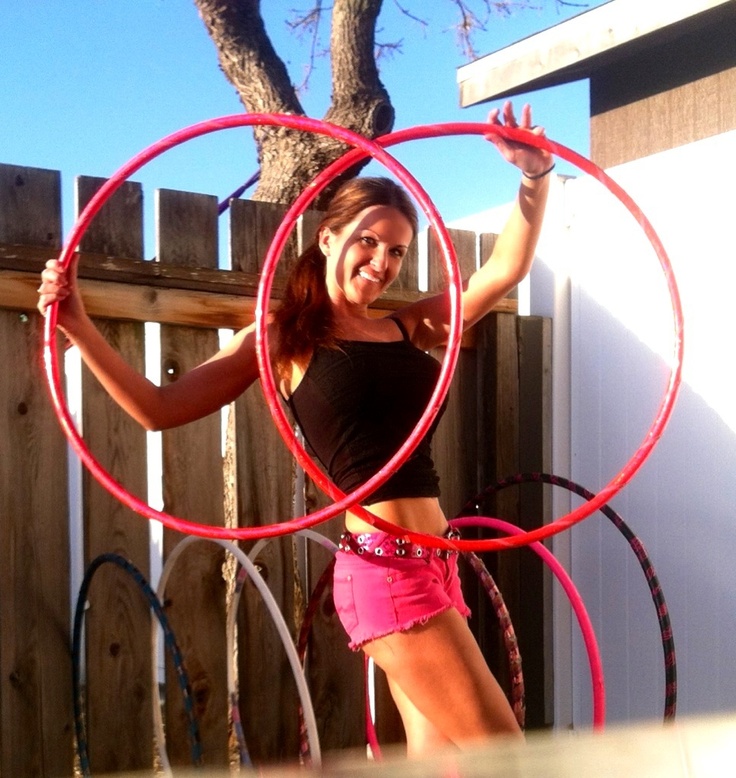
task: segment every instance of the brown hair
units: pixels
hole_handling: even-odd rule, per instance
[[[382,177],[365,177],[351,179],[340,187],[334,196],[316,232],[314,241],[304,250],[294,265],[287,280],[283,300],[274,314],[274,322],[278,330],[276,365],[282,373],[292,361],[305,362],[317,346],[334,348],[336,343],[331,306],[325,282],[325,258],[318,245],[319,234],[326,226],[335,234],[356,218],[361,211],[376,205],[393,207],[407,218],[415,236],[418,230],[417,211],[410,197],[402,187],[390,179]]]

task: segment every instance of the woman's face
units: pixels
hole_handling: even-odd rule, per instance
[[[360,212],[354,220],[336,233],[326,227],[321,230],[319,237],[319,245],[326,258],[326,281],[328,292],[333,303],[365,306],[375,301],[396,277],[413,236],[411,224],[401,212],[391,206],[372,206]]]

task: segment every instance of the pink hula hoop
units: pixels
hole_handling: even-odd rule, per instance
[[[661,436],[670,417],[681,381],[683,342],[682,313],[678,290],[668,256],[651,224],[629,195],[601,169],[589,160],[561,145],[523,130],[478,123],[447,123],[406,129],[380,137],[377,142],[387,147],[403,142],[425,138],[466,134],[498,135],[544,149],[570,162],[594,177],[622,202],[642,228],[654,249],[665,275],[672,304],[675,338],[674,361],[666,391],[654,421],[638,449],[622,469],[597,495],[571,512],[540,528],[498,539],[449,541],[440,537],[409,531],[379,519],[357,503],[384,481],[387,468],[391,471],[400,465],[419,440],[419,424],[391,461],[365,484],[347,496],[341,492],[312,461],[290,427],[280,403],[270,363],[267,357],[266,313],[274,270],[283,242],[277,233],[264,265],[256,311],[257,331],[257,349],[263,389],[269,408],[283,438],[298,461],[319,487],[336,502],[311,515],[322,521],[333,517],[348,508],[359,517],[382,530],[430,547],[488,551],[520,546],[541,540],[566,529],[581,521],[609,501],[637,472]],[[365,155],[360,149],[355,149],[334,162],[315,178],[320,191],[328,181],[354,164]],[[281,228],[302,214],[315,195],[305,190],[282,222]]]
[[[361,157],[371,156],[392,172],[419,203],[435,230],[445,259],[449,285],[451,313],[449,342],[437,384],[423,414],[411,435],[387,465],[359,490],[360,499],[385,481],[410,455],[433,421],[448,390],[459,351],[462,332],[462,282],[452,241],[438,212],[421,186],[405,168],[378,144],[339,126],[306,117],[276,114],[240,114],[218,118],[193,125],[170,135],[153,144],[134,157],[105,182],[90,200],[75,224],[59,258],[64,267],[68,266],[79,243],[90,222],[109,198],[135,171],[160,154],[190,139],[224,129],[262,124],[275,125],[327,135],[359,150]],[[54,336],[58,314],[57,302],[49,309],[44,328],[44,361],[54,409],[62,427],[74,450],[99,483],[134,512],[159,521],[167,527],[186,534],[219,539],[257,539],[276,536],[311,527],[337,514],[353,503],[350,496],[320,512],[263,527],[226,528],[206,525],[176,517],[153,508],[130,493],[105,470],[90,451],[77,430],[68,410],[61,386],[56,343]],[[264,321],[263,300],[267,303],[276,264],[296,220],[331,179],[323,175],[317,177],[295,202],[285,216],[270,246],[260,283],[256,315]],[[258,355],[262,384],[270,380],[271,396],[267,396],[271,413],[281,410],[269,361],[261,358],[265,342],[264,332],[258,332]],[[282,411],[282,420],[277,419],[277,425],[282,435],[294,436]],[[309,466],[314,465],[305,454]]]
[[[550,569],[563,588],[579,623],[590,666],[593,703],[593,725],[595,729],[603,729],[605,722],[605,686],[601,656],[594,629],[588,613],[581,596],[570,576],[553,554],[542,544],[538,542],[528,543],[531,550],[535,552]],[[503,520],[489,517],[472,516],[453,519],[449,523],[455,527],[480,526],[496,529],[519,538],[527,534],[517,526]]]

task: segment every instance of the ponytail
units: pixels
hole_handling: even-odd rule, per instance
[[[325,257],[315,242],[302,253],[293,267],[287,280],[282,302],[274,314],[274,322],[279,333],[276,364],[283,373],[291,362],[306,363],[316,347],[334,347],[336,340],[334,333],[332,310],[325,282]]]

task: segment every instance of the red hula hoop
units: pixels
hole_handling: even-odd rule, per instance
[[[93,216],[125,179],[151,159],[169,149],[195,137],[223,129],[256,124],[271,124],[329,135],[355,147],[321,173],[289,209],[270,246],[259,287],[256,311],[258,360],[264,394],[279,431],[296,458],[319,486],[337,502],[314,514],[263,527],[229,529],[198,524],[159,512],[132,496],[99,465],[80,438],[66,408],[60,386],[53,333],[57,316],[56,304],[48,310],[44,335],[44,357],[55,410],[69,441],[90,471],[111,493],[135,511],[178,531],[208,537],[252,539],[279,535],[318,524],[350,507],[355,513],[381,529],[431,547],[489,551],[525,545],[552,536],[583,520],[611,499],[634,476],[658,442],[671,415],[681,382],[683,347],[683,325],[680,298],[669,258],[650,222],[628,194],[599,167],[567,147],[526,131],[482,123],[451,123],[416,127],[397,131],[372,142],[345,129],[306,117],[274,114],[248,114],[222,117],[188,127],[162,139],[129,161],[101,187],[80,216],[59,258],[66,265]],[[409,454],[431,423],[449,385],[459,349],[461,315],[460,284],[454,250],[439,215],[416,180],[382,148],[416,139],[467,134],[498,135],[551,152],[595,178],[620,200],[646,234],[659,260],[670,293],[674,328],[674,356],[668,384],[654,420],[639,447],[626,464],[598,494],[569,513],[540,528],[509,537],[484,540],[449,541],[436,536],[410,532],[373,516],[357,503],[384,482]],[[372,156],[396,175],[421,205],[438,236],[448,269],[451,309],[450,336],[438,383],[423,415],[411,435],[386,466],[355,492],[345,496],[318,470],[291,430],[278,398],[270,362],[264,358],[268,346],[265,317],[276,261],[297,218],[333,176],[366,156]]]
[[[380,137],[377,142],[387,147],[403,142],[430,137],[449,136],[464,134],[499,135],[544,149],[570,162],[594,177],[622,202],[645,232],[657,255],[665,275],[672,303],[675,335],[674,365],[666,391],[653,423],[639,448],[620,472],[596,496],[568,514],[538,529],[497,539],[448,541],[440,537],[410,531],[379,519],[357,503],[383,482],[386,468],[392,470],[404,459],[400,456],[404,449],[415,443],[417,428],[390,462],[362,487],[347,495],[338,490],[310,458],[290,427],[280,403],[267,353],[266,312],[273,269],[271,262],[277,261],[279,255],[273,251],[277,242],[275,238],[264,266],[259,293],[259,303],[256,310],[258,351],[263,390],[273,417],[285,441],[298,461],[318,486],[336,502],[313,515],[320,516],[320,521],[333,517],[347,508],[364,520],[380,529],[430,547],[488,551],[527,545],[558,533],[583,520],[611,499],[637,472],[661,436],[672,411],[681,380],[683,340],[682,313],[678,290],[666,251],[647,218],[625,191],[594,163],[566,147],[526,131],[488,124],[448,123],[406,129]],[[320,191],[327,182],[366,155],[358,149],[347,153],[323,171],[314,181],[320,183]],[[299,209],[296,202],[282,224],[302,214],[306,207]],[[305,191],[300,198],[310,202],[315,197]]]
[[[462,332],[462,282],[453,245],[445,226],[425,191],[407,170],[378,144],[342,127],[306,117],[277,114],[239,114],[218,118],[193,125],[163,138],[134,157],[101,186],[80,215],[59,257],[64,267],[68,266],[84,232],[103,205],[130,175],[154,158],[173,147],[193,138],[224,129],[262,124],[282,126],[326,135],[356,148],[362,157],[371,156],[392,172],[419,203],[436,231],[446,261],[451,307],[449,342],[437,384],[425,410],[411,435],[387,465],[359,490],[358,501],[386,480],[408,457],[431,425],[449,388],[459,351]],[[335,515],[354,503],[350,496],[320,512],[263,527],[228,528],[205,525],[179,518],[153,508],[130,493],[103,468],[90,451],[79,434],[69,413],[61,386],[54,333],[58,315],[58,302],[49,309],[44,328],[44,361],[54,409],[63,429],[73,448],[90,472],[110,493],[135,512],[182,533],[218,539],[256,539],[281,535],[313,526]],[[276,263],[295,221],[331,179],[320,175],[305,189],[286,214],[270,246],[259,286],[256,317],[263,320],[262,299],[267,303]],[[257,347],[262,384],[270,382],[271,398],[266,390],[270,410],[286,443],[295,436],[284,415],[280,421],[273,411],[281,410],[269,361],[263,359],[263,349],[267,344],[263,333],[258,332]],[[305,454],[308,465],[314,465]]]

